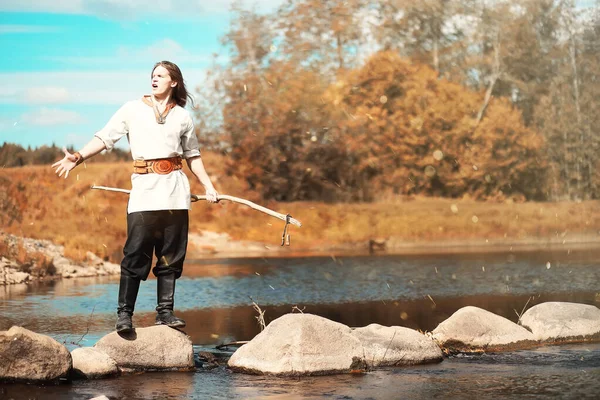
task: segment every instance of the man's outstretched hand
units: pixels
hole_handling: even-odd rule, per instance
[[[64,173],[65,179],[68,177],[69,173],[77,164],[78,159],[75,155],[71,153],[65,148],[62,149],[65,155],[64,158],[53,164],[52,163],[52,168],[55,168],[55,171],[61,178]]]

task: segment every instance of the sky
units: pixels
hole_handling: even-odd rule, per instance
[[[195,88],[204,83],[205,72],[214,62],[213,54],[218,54],[217,62],[227,62],[227,53],[220,43],[220,39],[229,27],[229,10],[232,0],[164,0],[157,2],[137,0],[0,0],[0,47],[3,57],[0,68],[0,143],[9,142],[32,148],[48,145],[83,147],[123,104],[150,92],[150,75],[153,65],[159,60],[167,60],[177,63],[182,71],[189,91],[194,94]],[[270,11],[284,0],[261,0],[250,4],[257,4],[259,10]],[[128,148],[124,139],[119,147]]]

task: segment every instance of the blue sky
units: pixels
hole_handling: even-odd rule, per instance
[[[1,0],[0,5],[0,48],[4,57],[0,67],[3,94],[0,98],[0,143],[9,142],[32,147],[54,144],[58,146],[72,145],[78,148],[87,143],[123,103],[149,93],[150,71],[155,62],[166,59],[177,63],[183,71],[188,88],[194,94],[196,87],[203,84],[205,71],[213,62],[213,54],[218,52],[220,62],[226,61],[227,55],[218,42],[228,28],[230,0],[165,0],[158,2],[135,0]],[[259,9],[269,10],[275,8],[283,0],[261,0]],[[126,141],[120,147],[127,148]]]

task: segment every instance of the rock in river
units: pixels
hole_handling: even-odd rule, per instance
[[[573,341],[600,340],[600,309],[592,305],[581,304],[565,302],[546,302],[534,306],[528,310],[521,316],[520,324],[531,331],[537,340],[554,342],[558,341],[562,342]]]
[[[439,324],[433,332],[433,337],[444,350],[450,353],[461,352],[489,352],[510,350],[530,347],[538,343],[531,332],[526,329],[507,319],[477,307],[467,306],[456,311],[451,317]]]
[[[73,373],[75,377],[81,377],[91,379],[105,377],[118,374],[118,370],[116,362],[113,359],[103,352],[95,348],[88,347],[74,349],[71,353],[73,361]]]
[[[194,368],[193,347],[191,340],[185,333],[163,325],[144,328],[137,328],[131,333],[119,335],[115,332],[110,333],[99,340],[94,347],[103,352],[115,361],[119,369],[125,371],[131,370],[138,371],[173,370],[189,370]]]
[[[429,363],[442,361],[443,357],[442,351],[436,343],[430,338],[414,330],[408,328],[396,326],[388,327],[377,324],[371,324],[365,327],[353,329],[353,333],[361,342],[364,348],[364,354],[366,362],[370,367],[389,366],[411,365]]]
[[[7,331],[0,332],[0,380],[30,381],[30,382],[53,381],[67,377],[72,365],[71,355],[65,346],[48,336],[36,333],[21,327],[14,326]]]
[[[229,367],[235,371],[260,374],[269,374],[290,376],[309,375],[319,375],[350,372],[353,365],[363,358],[363,348],[358,338],[352,334],[352,329],[345,325],[311,314],[287,314],[274,320],[260,333],[248,343],[242,346],[233,354],[228,363]]]

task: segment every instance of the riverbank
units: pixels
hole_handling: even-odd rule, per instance
[[[458,199],[405,196],[389,196],[372,203],[331,204],[312,202],[288,202],[260,201],[259,196],[234,177],[217,172],[212,177],[220,193],[246,198],[285,215],[289,213],[302,223],[302,227],[289,226],[287,233],[291,234],[291,246],[280,246],[284,222],[245,206],[225,201],[216,204],[194,203],[190,214],[190,248],[190,254],[205,257],[221,257],[245,255],[271,257],[313,254],[353,254],[451,251],[455,248],[477,251],[498,248],[505,249],[527,247],[532,249],[579,243],[595,243],[600,231],[600,203],[596,201],[570,202],[485,202],[464,198]],[[64,246],[64,257],[83,262],[88,251],[109,262],[119,263],[126,238],[126,213],[127,195],[90,189],[93,184],[129,189],[130,185],[129,163],[87,164],[69,179],[58,179],[50,167],[36,166],[0,170],[8,186],[0,196],[5,196],[0,214],[1,231],[21,237],[50,240],[57,245]],[[202,188],[191,178],[191,192],[202,194]],[[220,159],[214,155],[207,155],[210,165],[219,165]]]
[[[93,276],[115,275],[120,273],[120,266],[107,261],[88,251],[83,261],[75,261],[64,256],[64,246],[57,245],[48,240],[40,240],[29,238],[23,238],[0,232],[0,285],[26,283],[38,280],[47,280],[63,278],[94,277]]]
[[[204,231],[189,234],[188,259],[226,259],[262,257],[266,258],[326,256],[336,257],[352,255],[404,255],[478,253],[509,253],[543,251],[563,251],[568,252],[600,249],[599,235],[558,235],[554,237],[521,239],[445,240],[410,242],[394,238],[389,238],[330,246],[324,245],[311,248],[298,248],[291,246],[281,246],[253,241],[235,240],[227,234]],[[48,240],[25,238],[0,232],[0,285],[24,283],[41,280],[116,275],[120,274],[120,266],[87,250],[84,260],[77,260],[66,257],[64,247]]]
[[[453,240],[405,241],[398,238],[383,238],[375,240],[319,246],[308,248],[289,247],[250,241],[234,241],[228,235],[209,232],[205,232],[201,234],[190,234],[190,250],[188,250],[188,259],[226,259],[263,257],[267,258],[329,256],[333,257],[350,256],[385,255],[432,255],[476,253],[511,253],[545,251],[566,251],[564,252],[595,250],[600,249],[600,235],[572,235],[568,238],[560,237],[513,239]]]

